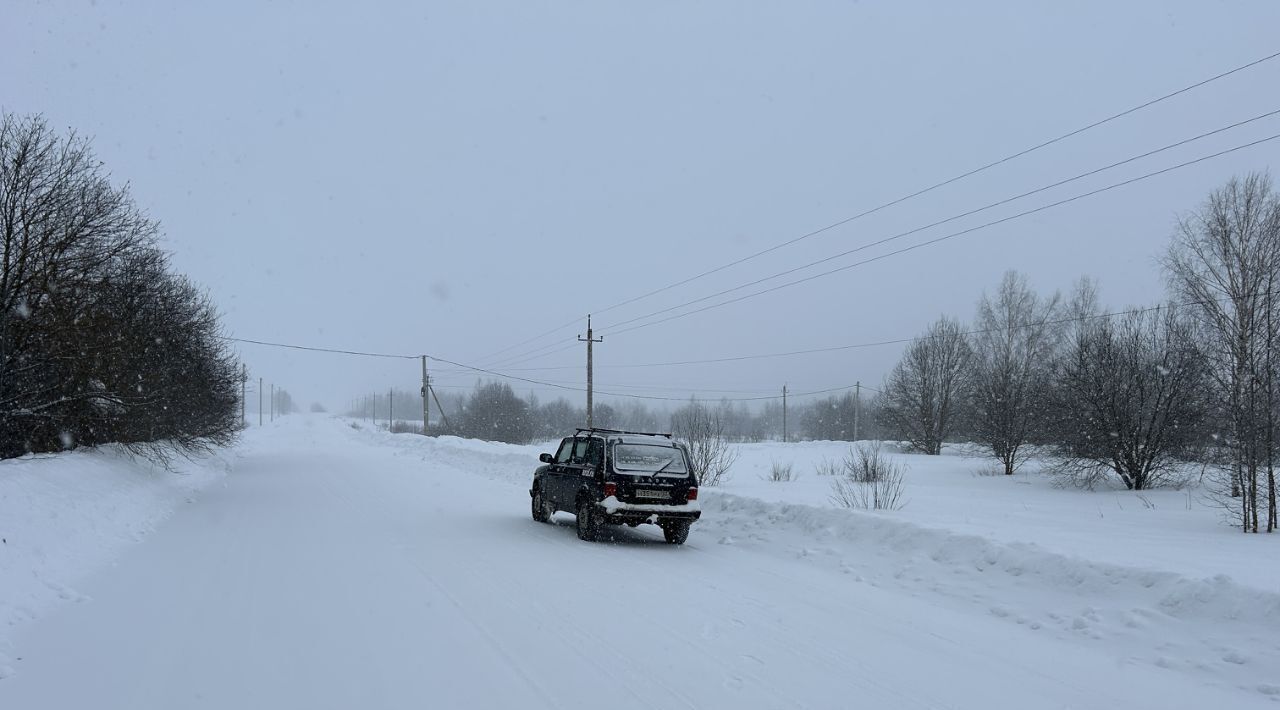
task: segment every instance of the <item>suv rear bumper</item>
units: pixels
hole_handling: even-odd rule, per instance
[[[606,521],[614,523],[639,522],[654,522],[660,520],[677,520],[696,521],[701,517],[701,510],[696,500],[681,505],[635,504],[621,502],[612,496],[596,504],[602,509],[602,513]]]
[[[658,523],[663,521],[674,520],[693,522],[700,518],[701,511],[687,512],[653,512],[619,511],[614,513],[602,512],[602,516],[605,522],[612,524],[639,523]]]

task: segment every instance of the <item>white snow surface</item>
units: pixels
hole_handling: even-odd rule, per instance
[[[891,513],[834,508],[814,463],[843,454],[847,443],[746,444],[726,486],[699,491],[703,515],[683,547],[668,546],[653,526],[611,529],[604,543],[579,542],[565,512],[548,525],[530,520],[527,487],[541,447],[381,433],[336,418],[294,415],[249,432],[236,450],[170,474],[106,451],[0,463],[0,708],[984,708],[1119,708],[1280,707],[1280,578],[1274,540],[1232,532],[1195,493],[1055,490],[1033,467],[1013,477],[976,475],[989,464],[960,456],[894,456],[907,466],[907,507]],[[778,484],[764,480],[772,461],[793,462],[800,479]]]
[[[115,560],[129,546],[141,540],[180,506],[193,502],[196,493],[222,478],[236,455],[228,451],[196,463],[179,459],[172,471],[131,457],[109,446],[100,450],[81,450],[57,456],[32,456],[0,462],[0,680],[14,672],[8,640],[11,630],[33,619],[62,601],[87,601],[75,585],[83,576]]]

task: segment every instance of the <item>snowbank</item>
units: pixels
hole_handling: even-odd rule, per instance
[[[881,575],[882,581],[907,579],[913,587],[924,581],[933,591],[953,595],[961,591],[1002,588],[1011,583],[1021,587],[1041,586],[1063,596],[1123,602],[1134,607],[1156,609],[1175,618],[1210,620],[1246,619],[1280,629],[1280,590],[1267,590],[1241,585],[1224,575],[1197,579],[1179,573],[1105,563],[1052,552],[1034,544],[1000,542],[983,537],[921,526],[895,517],[893,513],[832,509],[766,501],[714,492],[705,496],[703,521],[697,528],[704,534],[737,536],[744,542],[770,543],[781,539],[785,554],[810,556],[813,549],[836,546],[853,555],[862,575]],[[849,554],[839,556],[847,566]]]
[[[1136,492],[1120,489],[1085,491],[1056,488],[1034,460],[1014,476],[992,475],[993,459],[965,456],[951,447],[942,456],[890,453],[891,459],[905,467],[905,508],[893,513],[891,518],[938,530],[1009,544],[1029,543],[1059,555],[1154,572],[1171,572],[1199,580],[1225,576],[1244,586],[1280,591],[1280,566],[1266,563],[1276,555],[1275,537],[1243,534],[1223,522],[1222,512],[1197,489],[1180,490],[1164,489]],[[830,508],[831,478],[815,474],[815,467],[823,460],[837,460],[849,450],[848,442],[810,442],[783,444],[777,442],[739,445],[740,458],[720,492],[771,501]],[[792,463],[798,480],[777,483],[766,480],[772,462]]]
[[[84,599],[74,588],[76,581],[112,561],[125,546],[138,542],[197,492],[225,474],[231,454],[227,452],[198,463],[183,462],[174,473],[110,448],[83,450],[52,456],[34,456],[0,462],[0,678],[12,673],[7,658],[12,628],[36,618],[57,603]]]

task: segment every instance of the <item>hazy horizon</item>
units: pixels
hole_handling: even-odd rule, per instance
[[[1280,85],[1280,61],[1269,61],[989,170],[739,265],[616,308],[609,307],[797,237],[1273,52],[1280,5],[1263,1],[1224,6],[1187,2],[1068,7],[987,3],[937,9],[921,4],[811,3],[745,7],[735,3],[377,6],[277,2],[158,7],[104,2],[24,4],[8,9],[0,55],[7,68],[0,111],[44,115],[53,126],[92,137],[97,155],[162,227],[175,267],[209,290],[230,336],[314,347],[440,357],[573,389],[511,381],[516,393],[583,401],[585,315],[593,312],[597,389],[658,397],[758,397],[880,382],[901,353],[901,344],[786,357],[659,367],[627,365],[737,357],[911,338],[942,314],[966,320],[1007,268],[1023,272],[1040,292],[1067,291],[1081,275],[1097,279],[1106,306],[1147,305],[1165,297],[1158,261],[1177,219],[1234,175],[1273,167],[1280,142],[1267,143],[1090,198],[747,300],[617,335],[624,322],[912,229],[1278,108],[1263,87]],[[238,345],[252,377],[287,388],[303,408],[315,400],[337,410],[366,392],[419,388],[420,362]],[[1278,133],[1276,116],[828,263],[838,267]],[[469,390],[482,375],[434,361],[433,379],[440,392]]]

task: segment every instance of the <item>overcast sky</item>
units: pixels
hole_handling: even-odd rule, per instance
[[[615,324],[726,289],[1279,108],[1280,59],[1273,60],[964,180],[718,273],[611,310],[605,308],[830,224],[1280,49],[1280,3],[1178,1],[1070,3],[746,2],[272,3],[6,2],[0,24],[0,108],[88,134],[109,170],[161,224],[176,267],[208,289],[233,336],[333,348],[430,355],[508,370],[527,377],[582,387],[585,353],[572,343],[590,311],[605,340],[596,350],[598,389],[664,396],[740,396],[881,382],[902,346],[704,365],[628,369],[622,365],[750,355],[911,337],[942,313],[968,320],[978,297],[1008,269],[1024,271],[1039,290],[1067,290],[1081,274],[1098,278],[1107,306],[1151,304],[1164,296],[1157,260],[1177,219],[1233,174],[1277,167],[1279,140],[1084,200],[723,307],[612,336]],[[418,387],[419,363],[245,347],[240,350],[253,375],[283,385],[299,400],[339,406],[366,390]],[[840,266],[1280,132],[1280,117],[1274,117],[824,265]],[[433,363],[441,388],[470,387],[476,378]],[[515,383],[518,392],[556,396],[544,387]],[[503,361],[546,344],[549,355]],[[495,352],[544,333],[547,337],[492,357]]]

